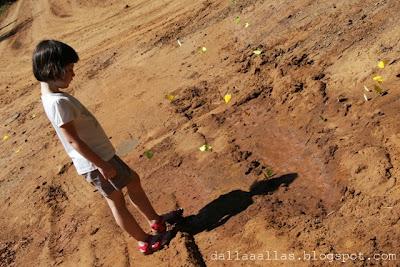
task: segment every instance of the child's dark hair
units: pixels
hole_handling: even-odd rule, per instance
[[[37,80],[46,82],[47,81],[53,81],[59,79],[63,77],[65,73],[65,66],[71,63],[76,63],[79,59],[77,52],[70,46],[62,42],[54,40],[43,40],[37,45],[32,58],[33,68],[33,73]]]

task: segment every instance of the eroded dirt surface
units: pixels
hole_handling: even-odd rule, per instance
[[[400,124],[398,119],[400,72],[399,2],[394,0],[307,1],[218,0],[214,1],[75,0],[67,1],[39,0],[18,0],[1,18],[0,36],[1,70],[0,91],[0,134],[10,138],[1,140],[0,199],[2,206],[0,221],[0,266],[305,266],[340,266],[342,261],[314,260],[299,260],[305,253],[328,254],[363,253],[364,260],[347,260],[345,266],[396,266],[400,264],[400,190],[399,186]],[[76,66],[76,76],[69,90],[94,113],[125,161],[141,175],[143,185],[157,210],[162,213],[177,207],[185,208],[185,218],[178,228],[178,233],[166,249],[146,257],[137,252],[136,243],[116,226],[105,202],[75,171],[42,110],[39,87],[31,72],[31,54],[37,42],[45,38],[61,39],[76,48],[81,59]],[[383,94],[374,93],[373,75],[384,76]],[[265,260],[237,259],[236,251],[241,255],[262,254]],[[396,254],[397,260],[374,260],[373,255]],[[130,206],[131,210],[144,228],[149,230],[143,218]],[[212,146],[212,151],[202,152],[198,148],[206,143]],[[376,67],[379,60],[388,61],[384,70]],[[231,101],[225,104],[223,96],[228,93],[232,95]],[[144,154],[148,149],[155,153],[150,160]],[[295,260],[281,259],[290,254],[296,255]]]

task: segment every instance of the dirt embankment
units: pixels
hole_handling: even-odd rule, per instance
[[[40,1],[18,0],[1,19],[0,35],[1,71],[0,89],[1,117],[1,144],[0,197],[2,205],[0,220],[0,266],[155,266],[311,266],[342,265],[342,259],[320,259],[323,255],[363,254],[362,258],[346,261],[345,266],[397,266],[400,259],[400,192],[398,179],[400,150],[399,123],[397,117],[400,77],[400,40],[399,21],[400,3],[396,1],[273,1],[118,1]],[[38,86],[31,74],[30,57],[35,44],[43,38],[61,39],[77,49],[81,59],[76,68],[76,77],[70,89],[99,119],[121,156],[141,175],[143,184],[157,210],[164,212],[176,207],[184,207],[186,219],[167,249],[146,257],[138,254],[135,242],[117,228],[104,201],[75,171],[42,111]],[[201,152],[198,148],[205,144],[213,146],[211,151]],[[148,229],[140,215],[130,207],[142,226]],[[150,160],[142,154],[149,149],[154,155]],[[378,75],[383,76],[383,83],[377,83],[372,78]],[[222,99],[227,93],[233,96],[228,104]],[[385,61],[385,68],[376,67],[380,59]],[[318,257],[312,260],[303,257],[313,253]],[[396,254],[397,260],[383,260]],[[255,261],[250,255],[264,255]]]

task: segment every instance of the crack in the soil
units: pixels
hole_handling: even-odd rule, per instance
[[[195,241],[194,236],[186,232],[180,232],[184,240],[184,244],[187,249],[188,255],[189,253],[189,261],[195,266],[203,267],[207,266],[201,253]]]

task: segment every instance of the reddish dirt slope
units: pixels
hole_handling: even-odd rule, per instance
[[[353,0],[343,1],[281,0],[277,1],[245,0],[187,1],[99,0],[18,0],[0,19],[0,77],[0,134],[9,138],[1,141],[0,200],[2,204],[0,220],[0,266],[310,266],[343,265],[340,258],[331,262],[328,257],[350,253],[364,254],[363,259],[347,260],[345,266],[395,266],[400,264],[400,190],[398,178],[400,173],[400,124],[398,119],[400,74],[400,3],[395,0]],[[145,258],[137,252],[136,243],[116,226],[105,202],[75,171],[42,110],[39,88],[31,73],[31,53],[37,42],[45,38],[61,39],[76,48],[81,59],[76,66],[76,76],[69,90],[96,115],[123,159],[141,174],[143,184],[158,212],[165,212],[176,207],[183,207],[187,216],[178,233],[166,249]],[[379,74],[384,78],[382,95],[375,92],[372,77]],[[212,145],[212,151],[202,152],[198,148],[206,143]],[[142,155],[149,148],[155,153],[150,160]],[[384,70],[376,67],[379,60],[387,60]],[[304,253],[315,253],[314,260],[303,259]],[[227,105],[222,98],[227,92],[233,96]],[[148,230],[143,219],[130,207],[142,225]],[[379,260],[372,257],[392,258],[394,253],[398,260]],[[166,93],[176,96],[170,103],[165,97]],[[264,258],[250,259],[255,254]]]

